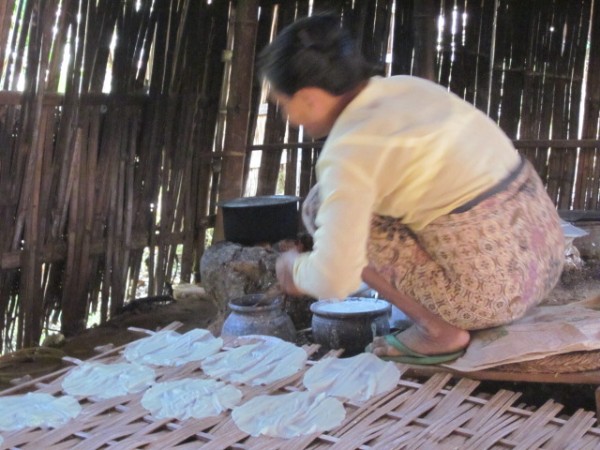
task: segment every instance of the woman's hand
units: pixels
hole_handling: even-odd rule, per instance
[[[276,273],[279,285],[284,293],[294,296],[300,296],[305,295],[296,286],[293,280],[293,269],[294,263],[300,252],[294,249],[295,250],[290,250],[283,253],[279,256],[276,262]]]

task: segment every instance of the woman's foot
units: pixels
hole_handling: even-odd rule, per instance
[[[457,358],[468,345],[470,340],[470,335],[468,331],[456,327],[447,322],[439,316],[430,311],[411,297],[399,291],[380,275],[371,267],[365,267],[362,273],[363,281],[377,291],[388,301],[400,309],[414,324],[407,329],[399,333],[377,338],[369,346],[367,350],[380,357],[389,358],[397,357],[398,362],[404,354],[409,356],[401,359],[408,361],[422,360],[421,364],[432,364]],[[427,358],[422,357],[439,355],[439,357]]]
[[[470,340],[470,336],[469,332],[448,324],[438,327],[429,331],[416,324],[414,324],[407,329],[398,333],[393,337],[402,344],[395,346],[389,342],[389,338],[381,337],[376,337],[370,347],[370,351],[377,356],[392,357],[407,354],[397,347],[405,347],[416,353],[423,355],[441,355],[453,353],[465,349],[468,345]]]

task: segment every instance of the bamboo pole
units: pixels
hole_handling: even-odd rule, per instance
[[[374,19],[375,22],[371,38],[373,50],[372,49],[373,60],[378,62],[382,73],[384,72],[388,50],[388,46],[391,29],[392,10],[394,1],[392,0],[375,2]]]
[[[23,264],[20,291],[20,328],[18,343],[26,346],[37,345],[41,334],[42,318],[40,250],[40,193],[42,174],[44,135],[39,130],[44,130],[48,115],[42,114],[42,102],[45,89],[45,80],[43,75],[46,71],[51,40],[51,18],[56,7],[55,2],[47,2],[42,9],[38,5],[32,6],[29,34],[29,46],[28,63],[29,73],[26,90],[28,99],[24,125],[25,134],[22,145],[29,158],[24,180],[28,183],[22,190],[22,194],[27,196],[27,202],[22,196],[20,202],[26,203],[26,211],[25,242],[23,250]],[[33,76],[37,72],[39,76]]]
[[[316,182],[314,175],[313,167],[316,162],[316,158],[313,159],[322,146],[324,142],[306,142],[308,143],[289,144],[291,143],[286,144],[288,149],[292,145],[297,148],[302,148],[299,152],[300,164],[299,182],[297,187],[299,196],[305,198],[311,188]],[[298,16],[301,17],[308,15],[308,11],[309,5],[307,1],[298,5]],[[308,140],[305,134],[304,136],[304,140]]]
[[[136,90],[145,91],[147,87],[146,84],[146,79],[150,77],[149,72],[151,71],[150,62],[153,38],[153,34],[155,29],[156,19],[156,8],[151,8],[151,4],[145,4],[144,8],[148,10],[145,13],[144,33],[142,37],[140,33],[141,40],[136,45],[136,50],[141,51],[139,69],[135,82]]]
[[[279,130],[281,126],[268,110],[272,105],[267,106],[267,115],[261,114],[262,108],[268,97],[267,87],[263,81],[258,79],[252,85],[250,100],[248,136],[247,145],[252,145],[256,139],[256,132],[259,127],[264,127],[263,140],[274,139],[282,143],[284,137],[277,137],[280,131],[274,130],[273,137],[267,138],[265,133],[271,133],[271,125],[265,124],[266,120],[275,120],[274,126]],[[283,5],[275,4],[265,10],[261,10],[260,19],[257,26],[255,48],[259,51],[270,43],[272,35],[277,33],[277,29],[291,22],[294,12],[293,5]],[[256,193],[269,191],[272,184],[275,193],[275,182],[270,181],[276,179],[279,167],[272,169],[273,163],[263,159],[261,155]],[[243,180],[242,184],[244,191],[244,195],[246,194],[252,159],[256,154],[248,150],[245,157]],[[261,170],[269,180],[261,180]],[[277,171],[273,176],[272,171]]]
[[[77,290],[80,299],[80,303],[84,303],[85,308],[78,309],[85,314],[88,312],[88,303],[93,304],[95,310],[97,306],[97,298],[92,296],[94,280],[97,276],[95,269],[96,263],[92,256],[92,245],[95,238],[94,229],[95,210],[97,206],[96,185],[98,174],[98,146],[100,130],[99,108],[89,106],[83,109],[82,132],[82,145],[85,150],[85,162],[80,180],[82,191],[79,197],[83,203],[82,214],[80,225],[82,231],[80,264],[82,269]],[[83,301],[87,297],[88,301]]]
[[[22,1],[16,2],[15,16],[18,20],[23,18],[18,25],[15,26],[10,42],[8,44],[10,58],[6,58],[6,63],[7,63],[4,74],[5,75],[3,89],[6,90],[13,90],[18,78],[14,73],[18,73],[17,68],[21,59],[23,58],[23,48],[19,43],[20,41],[19,36],[26,33],[24,32],[25,24],[25,20],[29,20],[30,13],[33,2],[29,2],[30,6],[29,10],[26,9],[26,3]]]
[[[528,44],[524,77],[523,102],[521,117],[521,137],[525,139],[537,139],[539,135],[536,130],[536,117],[538,107],[537,103],[539,78],[534,76],[534,70],[538,62],[535,53],[536,40],[539,33],[539,26],[540,20],[538,10],[529,18],[530,24],[527,29],[529,33],[527,37]],[[538,172],[543,175],[538,162],[538,149],[532,149],[525,152],[525,156],[531,161]]]
[[[0,218],[4,224],[3,231],[0,235],[0,248],[6,252],[12,250],[13,236],[15,232],[15,214],[18,209],[18,199],[14,192],[13,186],[18,185],[15,167],[15,163],[18,158],[18,143],[15,134],[19,117],[16,112],[17,106],[8,105],[1,108],[0,121],[0,144],[4,149],[6,157],[0,160],[0,192],[2,200],[0,204]],[[0,315],[6,320],[0,320],[0,350],[9,347],[12,341],[11,329],[10,325],[13,319],[10,311],[18,295],[18,286],[20,271],[13,269],[3,269],[0,273]],[[20,266],[21,253],[19,249],[15,259],[17,268]]]
[[[9,63],[10,59],[6,57],[6,53],[7,47],[4,43],[8,43],[8,38],[10,31],[11,23],[14,10],[16,5],[15,0],[5,0],[4,2],[0,2],[0,43],[4,44],[0,46],[0,61],[2,62],[0,65],[0,79],[5,72],[6,72],[8,63]]]
[[[47,92],[57,92],[62,70],[62,65],[68,51],[66,47],[67,43],[67,29],[69,5],[73,0],[64,0],[60,10],[60,15],[57,20],[56,27],[57,32],[54,38],[51,51],[51,58],[49,64],[47,79]]]
[[[590,39],[589,64],[585,103],[585,113],[582,126],[583,137],[591,139],[600,139],[599,121],[600,115],[600,10],[596,4],[594,9],[590,8],[590,17],[589,35]],[[600,187],[598,180],[598,170],[594,163],[600,156],[600,148],[593,149],[582,149],[580,153],[575,190],[575,196],[574,209],[598,209],[598,194]]]
[[[488,1],[480,3],[481,7],[475,9],[478,14],[477,35],[475,42],[476,53],[475,70],[475,81],[473,104],[482,111],[487,112],[489,88],[492,81],[488,78],[490,74],[488,68],[491,63],[491,53],[492,41],[494,37],[492,33],[493,29],[490,25],[494,21],[495,11],[495,1]]]
[[[115,247],[107,264],[110,287],[110,307],[111,315],[120,309],[126,300],[125,295],[127,291],[128,275],[131,271],[131,242],[134,224],[134,197],[135,173],[134,169],[139,137],[139,111],[123,103],[115,112],[124,119],[113,123],[117,149],[116,157],[119,161],[113,166],[116,173],[112,179],[114,193],[110,200],[111,222]],[[148,3],[138,10],[134,4],[128,3],[126,8],[123,8],[117,18],[118,33],[121,44],[115,53],[114,68],[118,82],[113,86],[117,94],[126,93],[139,88],[137,81],[137,64],[131,64],[131,61],[138,61],[140,50],[144,43],[142,38],[148,34],[146,27],[153,22],[150,17],[150,9]]]
[[[209,38],[206,27],[206,10],[203,4],[194,2],[190,5],[191,9],[190,14],[201,19],[202,26],[189,27],[186,37],[185,55],[194,53],[198,56],[184,66],[183,85],[188,97],[187,112],[188,124],[184,125],[182,143],[183,147],[188,149],[187,164],[184,164],[182,182],[183,188],[182,197],[182,209],[185,219],[181,225],[185,236],[185,242],[181,253],[180,270],[180,279],[186,282],[190,281],[195,251],[194,245],[197,214],[195,210],[196,205],[195,196],[197,185],[194,176],[198,169],[198,160],[197,153],[194,149],[192,141],[195,130],[195,119],[199,106],[199,97],[203,79],[198,77],[199,73],[205,72],[206,57],[207,47],[197,48],[198,42],[208,42]]]
[[[116,194],[116,200],[114,220],[115,234],[115,247],[113,255],[113,269],[111,281],[111,309],[113,313],[119,310],[124,304],[125,300],[124,295],[126,291],[125,287],[126,277],[128,250],[126,246],[127,220],[126,194],[128,181],[127,178],[128,171],[127,167],[131,162],[127,156],[129,153],[128,145],[130,141],[129,136],[132,130],[128,108],[124,105],[121,110],[119,115],[122,119],[119,124],[119,130],[118,153],[117,152],[118,164],[115,190]]]
[[[413,18],[414,47],[415,57],[413,74],[420,77],[431,80],[436,80],[434,67],[435,55],[435,39],[436,35],[435,28],[436,20],[434,0],[421,0],[414,3]]]
[[[89,40],[87,43],[88,52],[85,65],[83,85],[86,86],[89,92],[101,92],[106,74],[106,66],[108,61],[111,41],[118,16],[120,7],[120,2],[107,0],[103,0],[96,5],[92,2],[87,4],[91,11],[91,17],[88,23],[92,26],[86,36]],[[123,40],[123,35],[118,37]],[[142,4],[147,5],[147,1]]]
[[[299,195],[304,198],[306,197],[310,189],[316,182],[314,171],[314,166],[318,156],[318,152],[316,148],[304,147],[301,152],[301,159]]]
[[[272,195],[276,193],[276,190],[282,155],[282,150],[266,152],[262,153],[258,177],[257,195]],[[264,137],[266,142],[279,142],[283,141],[286,127],[286,123],[283,119],[277,105],[269,103],[268,106]]]
[[[137,185],[143,187],[142,201],[138,207],[137,214],[143,225],[149,229],[148,249],[149,253],[146,263],[148,274],[148,294],[153,296],[156,292],[155,267],[157,204],[161,180],[161,166],[163,133],[164,127],[163,113],[166,108],[168,97],[164,89],[168,54],[169,52],[168,46],[172,4],[171,0],[161,0],[155,5],[156,15],[154,41],[153,66],[149,89],[149,96],[150,100],[146,109],[143,123],[147,125],[142,134],[141,161]]]
[[[523,95],[524,83],[524,67],[526,63],[526,46],[514,44],[522,39],[523,30],[526,30],[533,6],[530,2],[522,2],[504,10],[499,18],[498,35],[502,40],[503,68],[501,75],[504,81],[502,89],[496,89],[498,99],[493,105],[492,109],[496,111],[501,107],[498,124],[508,136],[514,139],[518,136],[519,123],[521,119],[521,99]],[[503,92],[500,98],[499,92]]]
[[[338,15],[342,16],[343,20],[347,17],[351,18],[352,25],[351,29],[354,33],[357,44],[366,58],[371,61],[375,60],[373,53],[373,49],[371,45],[371,32],[366,25],[368,23],[374,26],[373,7],[376,2],[369,0],[354,4],[342,1],[340,3]]]
[[[209,226],[207,219],[207,215],[214,211],[216,206],[211,201],[211,194],[210,183],[214,181],[214,171],[212,150],[216,132],[215,126],[219,113],[219,93],[225,70],[224,65],[221,60],[221,50],[227,46],[227,19],[228,5],[224,2],[218,2],[217,4],[213,3],[210,7],[211,14],[207,50],[207,59],[204,69],[204,75],[199,100],[201,108],[197,120],[196,132],[193,138],[193,147],[198,149],[198,188],[196,198],[196,226],[197,232],[194,245],[195,250],[194,273],[195,281],[200,281],[200,260],[205,248],[206,231]]]
[[[538,108],[541,112],[540,121],[540,137],[547,137],[551,139],[555,124],[559,129],[562,125],[561,115],[562,111],[562,101],[555,95],[557,88],[557,80],[545,75],[543,80],[541,102]],[[546,189],[555,204],[558,202],[560,180],[556,173],[559,162],[560,154],[549,148],[544,156],[545,175],[544,180],[546,184]],[[542,42],[546,45],[541,45],[538,51],[540,54],[540,59],[544,65],[544,69],[548,72],[557,72],[558,68],[558,58],[553,56],[554,52],[560,48],[560,41],[556,37],[556,33],[549,33],[547,30],[542,36]],[[557,13],[556,9],[550,6],[542,10],[543,14],[544,28],[549,28],[549,25],[554,24],[555,17]]]
[[[81,219],[85,206],[81,196],[84,185],[80,184],[85,177],[86,154],[82,130],[79,126],[80,114],[79,88],[82,74],[80,69],[85,55],[84,45],[73,46],[74,52],[71,69],[67,82],[64,109],[58,139],[63,150],[61,170],[67,174],[61,181],[58,192],[62,201],[57,219],[54,225],[53,235],[57,237],[65,233],[67,245],[67,258],[61,303],[62,317],[61,330],[67,336],[77,334],[85,328],[85,318],[87,298],[81,294],[79,286],[84,278],[81,257],[83,234],[78,232],[79,227],[84,228]],[[83,43],[87,24],[87,19],[78,24],[76,20],[81,4],[72,0],[67,6],[67,14],[71,27],[75,31],[73,41]]]
[[[299,154],[298,148],[294,147],[287,150],[286,153],[285,179],[284,184],[284,195],[297,195],[298,160]],[[288,139],[291,141],[298,141],[299,130],[296,128],[288,126]]]
[[[235,41],[232,60],[231,86],[227,108],[227,128],[225,136],[222,166],[223,177],[219,187],[219,197],[222,201],[241,196],[243,191],[242,187],[248,132],[248,123],[251,85],[253,81],[254,52],[258,12],[258,0],[238,0],[237,4],[235,22]],[[219,210],[215,232],[216,239],[223,239],[222,217]]]
[[[226,45],[222,55],[222,59],[224,63],[224,68],[222,81],[219,92],[219,102],[214,143],[216,148],[213,154],[214,159],[212,165],[213,172],[209,204],[209,213],[216,213],[223,165],[222,159],[226,118],[228,113],[227,108],[227,100],[230,83],[234,36],[234,30],[235,10],[231,1],[229,4],[227,28],[226,29]],[[223,237],[219,227],[215,227],[213,234],[213,240],[219,240]]]
[[[393,50],[392,66],[391,75],[404,74],[412,74],[413,59],[414,37],[412,30],[414,18],[413,8],[414,2],[410,1],[396,2]]]
[[[179,114],[182,108],[183,99],[175,96],[181,89],[181,79],[183,67],[182,63],[185,46],[183,30],[186,25],[189,12],[189,2],[185,1],[178,15],[173,18],[173,23],[179,24],[171,35],[175,37],[175,46],[172,58],[172,64],[168,87],[169,99],[166,114],[165,141],[163,166],[165,175],[165,184],[161,192],[161,213],[159,227],[160,236],[165,236],[174,231],[179,226],[181,219],[177,206],[179,199],[181,175],[180,151],[177,125],[180,121]],[[166,285],[172,283],[169,276],[171,272],[176,250],[167,245],[158,245],[155,279],[155,288],[158,295],[162,294]]]
[[[590,11],[580,1],[575,8],[570,8],[560,12],[565,16],[564,21],[567,28],[566,42],[563,42],[563,52],[558,64],[562,76],[557,80],[558,92],[557,106],[555,109],[561,111],[562,123],[559,131],[561,137],[576,138],[580,112],[581,96],[581,83],[572,75],[577,72],[584,72],[586,46],[588,27],[584,25],[583,19]],[[557,170],[560,180],[560,195],[556,205],[560,209],[569,209],[572,203],[575,181],[577,155],[573,152],[561,151],[560,161]]]

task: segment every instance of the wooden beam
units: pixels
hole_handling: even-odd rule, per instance
[[[414,19],[413,24],[415,61],[414,62],[414,75],[430,80],[435,80],[435,50],[436,28],[436,16],[434,0],[416,0],[414,3]]]
[[[221,183],[219,187],[219,200],[223,201],[241,196],[243,191],[243,180],[249,123],[250,106],[253,78],[256,33],[258,22],[258,0],[238,0],[236,6],[234,29],[234,42],[229,97],[227,108],[227,124],[224,143]],[[223,238],[223,226],[220,212],[218,212],[214,238],[218,240]]]
[[[539,140],[527,139],[525,140],[513,140],[513,144],[516,148],[549,147],[569,148],[573,149],[580,148],[593,148],[600,147],[600,139],[549,139]],[[292,148],[305,149],[310,149],[314,148],[319,149],[323,147],[324,141],[316,141],[312,142],[295,142],[275,143],[261,144],[248,146],[248,151],[260,150],[264,151],[286,149]]]
[[[127,246],[127,250],[137,250],[142,249],[151,245],[178,245],[184,243],[185,237],[183,232],[174,233],[164,236],[155,236],[151,242],[149,233],[136,233],[131,238],[131,244]],[[39,263],[52,263],[61,261],[65,259],[67,254],[67,244],[65,240],[44,245],[44,247],[39,249],[40,258]],[[21,267],[24,254],[22,251],[9,251],[0,255],[0,270],[13,270]],[[98,256],[106,253],[107,241],[104,239],[90,243],[90,256]],[[212,215],[205,218],[202,222],[202,226],[209,228],[213,227],[215,223],[215,216]]]
[[[94,105],[112,105],[116,104],[137,105],[143,105],[150,97],[146,94],[122,94],[118,95],[114,94],[92,93],[81,93],[79,99],[83,106]],[[0,105],[23,105],[25,94],[18,91],[0,91]],[[43,96],[43,106],[63,106],[66,95],[54,92],[46,92]]]
[[[576,149],[582,147],[600,147],[600,140],[596,139],[556,139],[534,140],[527,139],[525,140],[516,140],[512,142],[516,148],[546,147],[555,147]]]

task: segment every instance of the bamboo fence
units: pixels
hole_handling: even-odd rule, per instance
[[[599,210],[600,12],[592,0],[483,0],[479,2],[428,0],[326,0],[277,2],[265,0],[7,0],[0,2],[0,310],[0,352],[37,345],[42,335],[54,325],[70,336],[84,330],[90,311],[98,311],[100,321],[107,321],[119,307],[137,296],[140,280],[145,280],[147,295],[161,295],[175,281],[198,281],[198,263],[213,229],[219,238],[218,201],[242,195],[250,172],[253,152],[262,152],[256,194],[284,193],[304,196],[315,182],[314,165],[323,142],[310,141],[283,121],[276,105],[267,105],[266,115],[259,113],[266,94],[253,76],[254,56],[280,28],[311,11],[327,10],[337,12],[357,37],[363,52],[382,74],[411,74],[433,79],[489,114],[515,141],[515,145],[534,163],[558,209]]]

